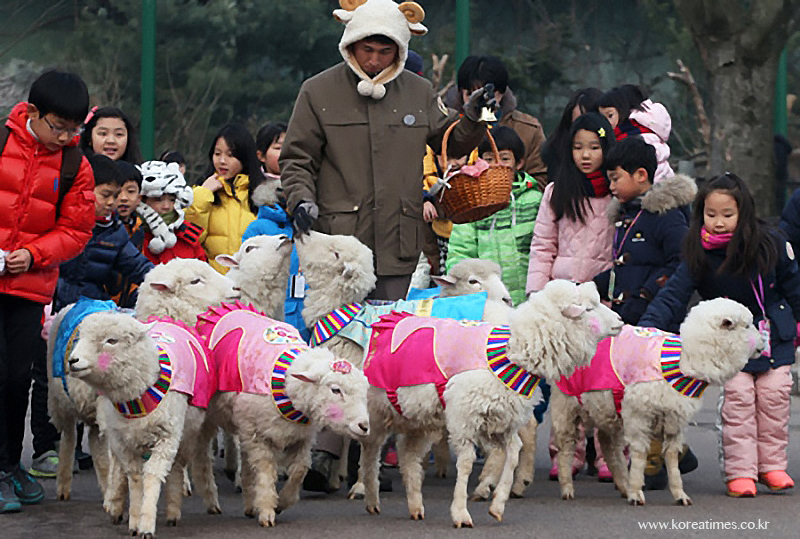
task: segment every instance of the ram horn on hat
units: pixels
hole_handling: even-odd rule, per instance
[[[349,11],[353,11],[358,7],[366,3],[368,0],[339,0],[340,7],[345,10]]]
[[[420,5],[415,2],[410,1],[406,1],[399,4],[398,8],[405,16],[409,23],[415,24],[416,23],[420,23],[424,20],[425,14],[424,9]]]

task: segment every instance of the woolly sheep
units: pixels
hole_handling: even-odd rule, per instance
[[[451,447],[456,451],[458,472],[450,516],[456,527],[471,527],[473,523],[467,508],[467,483],[475,458],[474,445],[501,445],[505,451],[505,462],[489,511],[498,521],[502,519],[512,483],[521,443],[517,431],[527,420],[532,409],[523,396],[509,389],[488,367],[462,372],[449,378],[441,397],[432,383],[399,387],[391,403],[385,390],[371,384],[368,394],[372,432],[363,443],[361,462],[366,490],[366,508],[369,513],[380,513],[378,486],[379,451],[387,435],[388,424],[398,435],[398,453],[411,519],[423,519],[421,462],[428,448],[428,437],[446,425]],[[600,303],[596,287],[591,283],[579,285],[556,279],[512,312],[509,327],[510,335],[506,351],[508,359],[534,375],[552,379],[569,374],[577,367],[587,365],[600,339],[617,333],[623,324],[618,316]],[[368,373],[376,360],[370,347]],[[392,403],[403,409],[401,415]]]
[[[367,380],[362,372],[324,348],[309,348],[292,326],[269,318],[239,304],[210,310],[199,318],[198,330],[207,340],[220,372],[234,372],[233,378],[220,378],[220,392],[212,399],[208,412],[208,421],[240,436],[242,452],[242,487],[246,516],[257,516],[260,526],[275,526],[275,514],[296,503],[304,476],[310,465],[310,451],[318,430],[324,425],[341,434],[358,438],[368,434],[370,427],[367,405]],[[279,495],[275,488],[277,477],[276,464],[283,451],[288,465],[288,479]]]
[[[290,238],[285,235],[272,236],[266,235],[254,236],[243,242],[239,250],[232,255],[217,255],[216,260],[219,264],[231,268],[227,276],[232,279],[241,290],[242,301],[246,304],[251,304],[272,319],[283,321],[284,317],[284,304],[289,272],[290,256],[293,244]]]
[[[559,479],[563,499],[575,498],[572,478],[569,472],[577,436],[577,420],[580,415],[597,425],[599,440],[617,488],[632,505],[643,505],[645,500],[642,490],[647,453],[652,437],[662,440],[671,492],[678,505],[689,505],[693,502],[684,491],[678,467],[678,455],[683,443],[683,429],[700,407],[703,384],[696,382],[700,392],[694,398],[683,394],[661,375],[661,345],[668,346],[673,335],[651,329],[626,326],[622,334],[614,339],[612,363],[616,372],[626,379],[626,365],[640,374],[649,367],[642,362],[644,342],[653,342],[655,375],[646,377],[649,381],[633,381],[625,386],[620,415],[618,415],[611,389],[589,391],[582,394],[583,410],[577,396],[568,396],[553,383],[551,404],[555,443],[559,450]],[[720,298],[700,303],[692,309],[681,326],[678,372],[670,373],[670,377],[684,375],[712,384],[722,385],[742,369],[750,357],[760,355],[763,345],[759,334],[752,322],[752,315],[747,308],[729,299]],[[587,387],[583,382],[598,378],[597,374],[605,356],[601,345],[584,380],[575,380],[573,386],[564,388],[571,394],[579,393]],[[630,447],[631,463],[629,475],[623,453],[626,444]]]
[[[203,412],[200,408],[189,406],[190,399],[202,399],[210,390],[207,352],[198,337],[184,326],[171,321],[157,321],[145,324],[126,314],[117,312],[102,312],[89,315],[81,322],[79,339],[69,356],[70,374],[88,383],[102,393],[97,402],[98,418],[105,431],[113,461],[109,491],[116,495],[123,482],[114,476],[122,470],[129,486],[129,529],[134,536],[154,537],[157,505],[162,483],[166,480],[167,522],[174,526],[180,518],[185,465],[204,450],[193,442],[198,438]],[[207,508],[213,513],[220,513],[219,505]],[[116,522],[122,519],[120,513],[112,516]],[[148,409],[146,402],[152,403],[153,407]]]

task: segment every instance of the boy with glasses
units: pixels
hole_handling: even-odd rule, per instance
[[[78,255],[91,237],[94,221],[94,179],[89,164],[77,148],[77,134],[88,111],[89,97],[85,83],[76,75],[57,71],[47,71],[32,84],[28,101],[17,104],[0,130],[0,287],[0,513],[20,510],[20,504],[38,503],[44,496],[43,488],[23,469],[20,461],[34,357],[45,357],[46,344],[41,336],[43,307],[51,300],[57,281],[59,264]]]

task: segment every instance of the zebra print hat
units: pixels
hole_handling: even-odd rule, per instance
[[[161,161],[147,161],[138,167],[143,177],[141,196],[158,198],[165,194],[176,195],[176,208],[181,209],[190,206],[193,201],[192,189],[187,185],[178,163],[168,163]]]

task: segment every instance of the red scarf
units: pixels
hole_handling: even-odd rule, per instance
[[[615,136],[617,141],[623,140],[629,136],[649,133],[653,133],[652,130],[635,120],[630,119],[623,122],[614,129]]]
[[[96,225],[101,225],[105,226],[111,223],[113,218],[112,214],[107,215],[109,216],[96,216]]]
[[[585,175],[585,180],[584,184],[587,195],[593,197],[604,197],[610,193],[610,183],[605,173],[601,170],[596,171]]]
[[[722,248],[727,246],[733,235],[732,233],[717,234],[713,234],[709,232],[703,227],[700,232],[701,240],[701,244],[704,249],[709,250]]]

